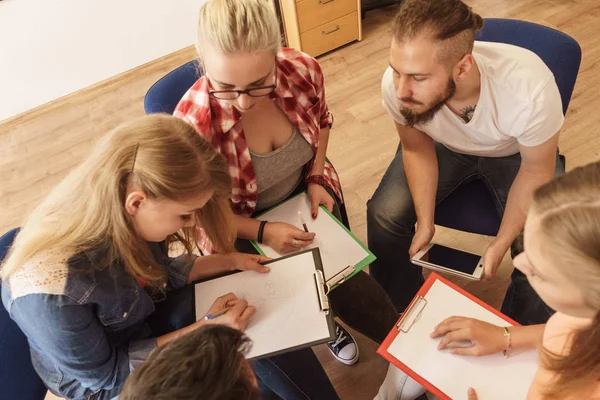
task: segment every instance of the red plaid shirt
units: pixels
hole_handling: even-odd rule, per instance
[[[237,214],[249,217],[254,213],[258,197],[257,181],[242,126],[241,115],[232,105],[209,96],[209,82],[203,75],[187,92],[177,106],[173,115],[191,124],[203,138],[212,143],[213,147],[227,158],[232,182],[231,204],[233,211]],[[276,58],[277,78],[277,87],[269,97],[274,101],[313,148],[315,156],[318,150],[320,130],[331,126],[333,119],[329,112],[325,97],[324,78],[319,63],[313,58],[294,49],[282,48]],[[334,191],[339,199],[342,199],[340,180],[338,174],[330,163],[326,162],[324,172],[326,182]],[[202,231],[198,241],[203,254],[210,254],[214,250]],[[310,173],[314,160],[304,169],[307,177]]]

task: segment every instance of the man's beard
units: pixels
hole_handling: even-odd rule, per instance
[[[448,81],[445,92],[436,99],[428,110],[420,113],[415,113],[409,109],[401,107],[399,111],[404,118],[407,125],[411,127],[418,125],[424,125],[430,122],[441,109],[444,105],[455,93],[456,89],[456,85],[453,79],[451,77]],[[408,99],[400,99],[403,101],[417,104],[414,100]]]

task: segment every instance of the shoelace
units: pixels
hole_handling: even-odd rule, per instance
[[[345,335],[344,331],[340,329],[339,332],[338,337],[334,343],[333,346],[334,347],[338,346],[341,343],[347,338]]]

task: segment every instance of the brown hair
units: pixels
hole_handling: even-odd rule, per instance
[[[119,396],[120,400],[259,400],[258,388],[252,378],[250,368],[244,358],[252,343],[241,331],[220,325],[207,325],[185,335],[157,349],[128,377]]]
[[[483,20],[480,15],[473,12],[471,7],[458,0],[405,0],[400,7],[394,21],[392,31],[394,40],[401,41],[423,35],[430,38],[439,44],[437,55],[438,62],[452,67],[464,56],[471,53],[473,48],[475,33],[483,27]]]
[[[567,267],[561,270],[566,278],[577,283],[584,295],[585,300],[592,309],[596,310],[596,314],[591,325],[572,334],[570,338],[570,353],[563,356],[555,354],[545,349],[542,350],[542,360],[545,367],[557,375],[557,379],[547,391],[548,398],[563,398],[600,383],[600,161],[576,169],[547,183],[535,191],[531,209],[540,215],[540,234],[555,259]]]
[[[163,276],[163,272],[145,241],[134,232],[132,220],[124,207],[127,183],[134,181],[151,198],[181,201],[209,192],[215,192],[207,204],[196,213],[196,220],[219,250],[231,252],[236,233],[233,216],[228,200],[231,184],[225,159],[188,124],[171,116],[155,114],[123,124],[101,139],[89,156],[60,183],[27,218],[2,268],[2,278],[8,277],[27,260],[45,250],[58,250],[79,253],[107,245],[110,250],[106,260],[121,259],[130,275],[156,286]],[[191,255],[195,235],[194,228],[186,228],[166,239],[168,243],[181,242]]]

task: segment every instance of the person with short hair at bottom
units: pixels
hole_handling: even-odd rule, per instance
[[[257,380],[249,363],[245,358],[252,345],[251,341],[241,331],[220,325],[209,325],[200,328],[183,336],[152,352],[148,358],[128,377],[119,396],[120,400],[259,400],[259,392]]]

